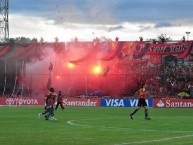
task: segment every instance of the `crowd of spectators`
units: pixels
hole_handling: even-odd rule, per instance
[[[150,66],[144,65],[139,67],[135,67],[131,70],[130,74],[134,74],[134,80],[135,80],[132,84],[131,88],[128,92],[129,96],[133,96],[138,87],[140,83],[145,83],[149,92],[149,96],[147,97],[159,98],[166,97],[189,98],[193,98],[193,65],[182,64],[178,65],[180,64],[171,63],[170,65],[162,65]]]

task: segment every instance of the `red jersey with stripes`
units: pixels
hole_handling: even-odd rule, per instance
[[[142,88],[138,90],[138,94],[140,98],[146,99],[147,97],[147,92],[145,88]]]
[[[49,92],[51,93],[47,94],[46,102],[48,107],[50,107],[54,105],[56,101],[56,98],[57,94],[53,92]]]

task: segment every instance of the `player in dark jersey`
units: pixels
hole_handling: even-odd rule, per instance
[[[152,119],[148,117],[148,107],[146,101],[145,101],[147,97],[147,93],[148,93],[146,89],[146,87],[147,86],[143,85],[142,86],[137,92],[138,96],[139,96],[137,108],[130,114],[130,117],[133,121],[133,115],[139,110],[140,110],[141,107],[144,107],[145,111],[145,118],[146,120],[150,120]]]
[[[64,110],[63,101],[63,97],[61,92],[60,90],[57,96],[57,103],[55,109],[56,111],[59,106],[60,105],[62,109],[63,110]]]

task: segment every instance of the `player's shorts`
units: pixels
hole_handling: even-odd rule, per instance
[[[140,98],[138,101],[138,105],[136,106],[141,107],[147,106],[147,104],[144,98]]]

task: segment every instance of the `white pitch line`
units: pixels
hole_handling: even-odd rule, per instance
[[[145,141],[133,142],[127,143],[113,144],[116,145],[128,145],[148,143],[155,142],[166,141],[171,140],[184,138],[191,137],[193,136],[193,134],[189,135],[181,136],[179,136],[168,138],[158,139]],[[82,124],[75,123],[73,122],[77,120],[70,120],[66,122],[68,123],[66,124],[73,125],[87,127],[98,127],[103,128],[118,129],[127,129],[127,130],[130,128],[121,128],[115,127],[99,126],[84,125]],[[166,131],[168,130],[164,131],[165,132],[181,133],[190,133],[190,132],[192,133],[193,131]],[[149,131],[153,132],[156,131],[156,132],[159,130],[151,130],[145,129],[141,129],[140,133],[142,131]],[[137,131],[135,130],[135,132],[139,132]]]
[[[193,133],[193,131],[185,131],[181,130],[183,131],[175,130],[172,131],[168,130],[158,130],[144,129],[139,129],[139,131],[135,130],[137,129],[125,128],[116,127],[108,126],[95,126],[83,124],[74,123],[74,121],[78,121],[76,120],[70,120],[66,122],[68,123],[67,124],[76,126],[89,127],[95,127],[102,128],[115,129],[130,130],[134,130],[134,132],[142,132],[140,131],[149,132],[161,132],[176,133]],[[91,119],[82,119],[85,120],[93,120]]]
[[[90,127],[89,125],[84,125],[73,123],[75,120],[69,120],[71,121],[67,121],[67,124],[79,126],[83,126]]]
[[[130,145],[133,144],[131,145],[135,144],[139,144],[148,143],[155,142],[166,141],[171,140],[184,138],[191,137],[193,136],[193,133],[192,135],[180,136],[168,138],[159,139],[153,140],[144,141],[134,142],[127,143],[115,144],[116,145]]]
[[[79,126],[90,127],[94,127],[103,128],[116,129],[127,129],[128,131],[128,128],[124,128],[112,127],[108,126],[110,127],[106,126],[95,126],[89,125],[85,125],[74,123],[72,123],[76,120],[71,120],[66,122],[69,123],[67,124]]]

